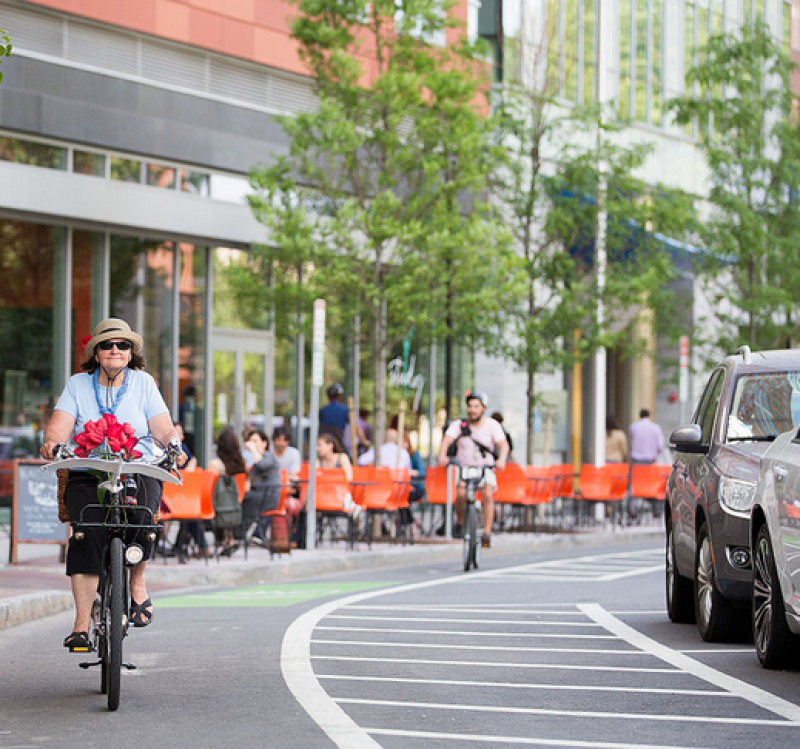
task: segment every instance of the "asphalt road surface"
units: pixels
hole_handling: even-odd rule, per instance
[[[71,626],[71,615],[63,614],[0,632],[0,747],[268,747],[279,749],[386,747],[393,748],[508,746],[648,748],[655,747],[770,747],[795,745],[800,735],[800,672],[767,672],[760,668],[750,643],[705,644],[691,625],[671,625],[664,611],[663,549],[630,545],[507,556],[485,552],[480,571],[465,573],[454,563],[355,572],[311,580],[156,598],[155,623],[128,636],[125,655],[138,669],[123,673],[122,705],[110,714],[99,691],[99,670],[76,667],[86,657],[67,653],[60,644]]]

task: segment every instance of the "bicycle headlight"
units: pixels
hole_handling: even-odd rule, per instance
[[[140,563],[144,557],[144,551],[142,547],[136,544],[130,544],[125,550],[125,560],[128,565],[135,565]]]
[[[722,504],[730,510],[741,512],[749,512],[752,506],[755,497],[756,485],[754,482],[744,481],[730,478],[722,477],[719,486],[719,497]]]

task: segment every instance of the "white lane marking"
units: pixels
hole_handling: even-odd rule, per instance
[[[427,635],[441,635],[475,637],[529,638],[544,639],[608,640],[617,640],[613,635],[599,635],[585,634],[521,632],[493,632],[469,630],[410,629],[382,627],[355,627],[351,625],[345,626],[317,626],[316,631],[355,632],[386,633]]]
[[[288,628],[283,639],[281,651],[281,669],[286,684],[300,705],[335,744],[343,749],[376,749],[379,745],[338,706],[324,690],[313,672],[310,649],[313,630],[323,617],[341,608],[385,595],[411,592],[466,581],[463,573],[450,577],[359,593],[322,604],[300,616]],[[493,573],[489,570],[470,574],[470,580],[488,577]]]
[[[592,622],[564,622],[556,620],[541,621],[537,620],[509,620],[488,618],[482,619],[472,617],[468,619],[460,618],[406,617],[390,616],[392,617],[343,615],[336,614],[325,617],[328,619],[366,621],[414,622],[437,623],[480,624],[529,625],[556,626],[600,629],[598,625]]]
[[[314,655],[313,660],[399,664],[431,665],[444,666],[476,666],[492,668],[515,669],[525,669],[614,672],[658,674],[669,674],[683,677],[689,675],[684,672],[669,668],[629,667],[625,666],[610,666],[536,663],[497,663],[477,661],[420,659],[408,658],[385,658],[361,656],[348,656]],[[587,652],[586,651],[558,651],[561,652]]]
[[[584,617],[582,613],[574,609],[575,603],[563,604],[548,604],[548,608],[540,608],[541,604],[499,604],[417,604],[351,605],[342,608],[347,611],[353,610],[398,612],[407,611],[441,612],[454,613],[478,613],[483,614],[489,611],[496,611],[505,615],[517,614],[522,615],[533,614],[537,616],[551,615],[555,616]],[[551,608],[564,605],[574,610],[561,610]],[[657,611],[663,614],[664,610]]]
[[[800,707],[757,687],[730,676],[657,642],[634,629],[610,614],[597,604],[578,604],[579,608],[599,624],[628,643],[698,678],[727,690],[764,709],[786,718],[800,726]]]
[[[317,678],[323,680],[362,681],[373,682],[423,684],[431,684],[447,686],[468,686],[511,689],[536,690],[571,691],[582,691],[624,693],[659,694],[674,696],[691,696],[728,697],[738,699],[738,696],[727,691],[667,688],[591,685],[554,684],[540,683],[520,683],[490,682],[463,680],[406,678],[407,677],[386,677],[355,675],[320,674]]]
[[[636,649],[612,649],[566,648],[540,647],[487,645],[421,643],[354,640],[338,640],[312,639],[312,643],[316,644],[387,648],[427,649],[446,650],[465,650],[487,652],[517,652],[521,653],[530,652],[577,653],[643,656],[648,655]]]
[[[696,716],[636,713],[566,710],[542,708],[528,708],[504,706],[477,705],[372,699],[343,697],[334,698],[337,704],[364,705],[375,707],[410,708],[424,710],[435,710],[469,712],[483,712],[518,715],[537,715],[576,718],[666,722],[764,726],[799,727],[800,723],[793,720],[766,719],[700,715]]]
[[[672,745],[632,744],[627,743],[569,740],[547,739],[540,739],[528,737],[498,736],[475,735],[377,728],[365,728],[368,734],[409,738],[436,739],[442,739],[454,741],[467,741],[484,743],[526,745],[552,747],[565,747],[577,749],[680,749]]]

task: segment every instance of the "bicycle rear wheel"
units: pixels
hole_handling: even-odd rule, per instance
[[[122,646],[124,631],[125,608],[124,563],[124,551],[122,539],[114,536],[111,540],[109,550],[106,607],[106,634],[107,646],[104,660],[105,684],[107,688],[108,707],[112,712],[118,708],[120,700],[122,657]]]

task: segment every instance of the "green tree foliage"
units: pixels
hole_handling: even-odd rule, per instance
[[[12,44],[9,35],[4,30],[0,29],[0,65],[4,57],[10,57],[12,53]],[[0,71],[0,84],[3,80],[3,75]]]
[[[538,401],[536,374],[586,359],[599,346],[624,348],[632,342],[626,325],[643,309],[664,311],[671,299],[666,286],[674,271],[674,264],[657,234],[683,238],[692,226],[694,211],[690,197],[660,185],[647,185],[640,177],[652,148],[648,145],[620,145],[621,122],[603,120],[597,108],[561,113],[550,95],[558,83],[542,77],[539,91],[517,85],[506,86],[501,112],[503,141],[508,147],[507,165],[494,190],[506,208],[506,220],[519,249],[519,275],[524,303],[511,310],[513,330],[504,353],[527,373],[527,462],[533,462],[533,413]],[[595,240],[601,209],[607,215],[605,240],[607,260],[604,282],[599,285],[595,257]],[[603,315],[598,317],[601,300]]]
[[[500,319],[500,297],[508,276],[508,264],[503,258],[505,231],[481,199],[496,152],[490,145],[490,125],[481,106],[481,89],[489,72],[439,0],[296,0],[300,12],[291,27],[302,57],[316,81],[320,106],[314,111],[280,119],[290,141],[289,152],[271,166],[254,169],[250,180],[257,194],[250,200],[256,217],[270,229],[270,245],[259,250],[255,262],[260,274],[273,273],[274,291],[270,298],[286,310],[308,306],[309,297],[321,295],[344,324],[361,315],[372,349],[376,438],[382,438],[387,355],[413,325],[417,342],[450,335],[469,343],[491,332]],[[306,278],[302,287],[297,282],[301,270]],[[447,33],[447,46],[435,41]]]
[[[796,309],[800,216],[797,192],[800,181],[800,133],[792,105],[790,75],[793,65],[766,25],[743,28],[740,34],[712,35],[687,77],[687,94],[670,102],[678,123],[697,125],[699,145],[708,166],[710,215],[702,228],[701,238],[706,250],[699,267],[713,301],[716,323],[705,326],[712,331],[709,341],[720,351],[728,353],[744,342],[757,349],[790,346],[796,344],[799,321]]]

